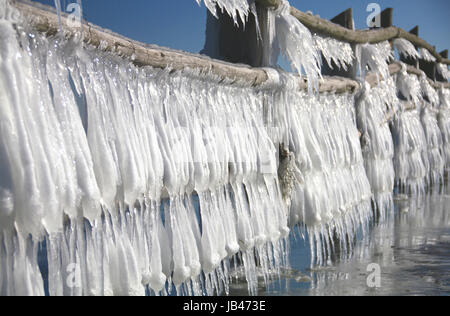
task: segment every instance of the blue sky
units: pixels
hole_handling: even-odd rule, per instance
[[[200,8],[194,0],[83,0],[83,7],[85,18],[89,21],[102,27],[110,29],[127,37],[143,42],[197,53],[203,48],[206,24],[206,9],[203,4]],[[394,7],[394,24],[405,29],[409,30],[418,24],[420,28],[420,36],[436,47],[438,51],[450,48],[450,0],[444,0],[323,0],[290,0],[291,5],[303,11],[310,11],[324,18],[329,19],[351,6],[354,10],[356,28],[361,29],[366,28],[366,19],[369,14],[365,11],[369,3],[376,2],[384,9],[388,7]],[[46,4],[53,5],[53,0],[33,0]],[[67,4],[77,0],[60,0]]]

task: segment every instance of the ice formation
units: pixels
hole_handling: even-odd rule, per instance
[[[380,219],[384,219],[393,206],[393,195],[395,175],[393,162],[394,154],[394,145],[392,136],[389,125],[389,120],[388,115],[398,109],[399,103],[396,93],[396,87],[394,79],[390,78],[382,82],[376,87],[371,89],[369,84],[365,83],[364,89],[361,91],[361,95],[356,97],[356,108],[358,120],[358,128],[362,134],[361,139],[366,172],[374,195],[373,197],[377,213]]]
[[[440,63],[438,63],[437,65],[436,63],[437,70],[440,75],[448,81],[449,79],[450,81],[450,71],[448,70],[448,66]]]
[[[423,195],[428,189],[438,188],[444,181],[446,160],[445,127],[447,119],[445,115],[445,107],[440,106],[442,99],[424,75],[419,79],[414,75],[407,74],[404,67],[402,72],[397,75],[397,87],[402,96],[412,103],[403,102],[403,107],[407,109],[399,114],[395,120],[393,130],[396,147],[395,162],[397,183],[401,192]]]
[[[429,165],[428,186],[431,188],[435,188],[439,189],[439,185],[444,184],[445,155],[443,151],[444,145],[442,135],[438,123],[436,111],[428,103],[427,105],[423,111],[422,116],[422,120],[428,148],[427,149]]]
[[[376,44],[362,44],[356,46],[356,55],[358,62],[360,70],[360,74],[361,78],[365,78],[368,71],[372,71],[386,79],[390,77],[388,65],[388,61],[393,58],[393,52],[388,41]]]
[[[283,0],[282,4],[275,10],[269,9],[269,14],[275,14],[276,39],[275,44],[278,43],[282,55],[286,57],[290,61],[293,68],[301,75],[305,72],[308,81],[310,92],[314,89],[318,90],[318,81],[320,77],[321,64],[320,61],[320,55],[316,48],[311,32],[296,18],[290,14],[290,5],[288,1]],[[277,50],[276,46],[274,49]]]
[[[238,25],[240,20],[244,25],[251,10],[251,5],[254,4],[254,0],[203,0],[203,1],[210,12],[218,19],[217,13],[217,9],[220,9],[222,11],[226,11],[229,16],[233,18],[235,24]],[[199,6],[200,4],[201,6],[202,0],[196,0]]]
[[[408,101],[413,103],[415,107],[421,106],[422,96],[422,88],[419,80],[417,76],[408,74],[406,68],[405,64],[402,64],[402,70],[396,75],[397,87],[398,91],[404,99]]]
[[[371,89],[366,82],[360,95],[315,95],[298,91],[298,76],[266,68],[270,81],[258,89],[244,82],[232,82],[188,69],[178,72],[135,66],[122,58],[61,37],[48,38],[32,31],[4,0],[0,1],[0,213],[0,295],[53,295],[203,295],[228,294],[232,276],[243,270],[250,294],[256,294],[260,272],[267,285],[288,263],[288,233],[297,225],[308,232],[313,264],[326,265],[333,256],[349,254],[360,231],[366,233],[373,216],[372,201],[382,217],[391,209],[394,179],[400,191],[420,196],[429,185],[442,182],[445,168],[450,169],[450,118],[448,89],[437,92],[424,78],[408,75],[405,68],[396,78],[390,77],[387,62],[393,57],[389,43],[358,46],[356,56],[361,66],[362,79],[368,69],[383,75],[379,86]],[[288,12],[288,2],[275,11],[269,10],[265,48],[270,67],[281,49],[300,74],[306,73],[311,88],[317,87],[320,74],[320,50],[326,60],[344,68],[354,58],[350,47],[334,40],[315,37]],[[204,0],[208,8],[220,8],[242,19],[251,10],[252,1]],[[396,113],[390,133],[389,112]],[[286,151],[287,160],[279,162],[282,150]],[[397,91],[409,102],[399,102]],[[290,168],[276,172],[284,164]]]
[[[393,126],[393,134],[395,145],[395,154],[394,163],[396,178],[396,184],[400,192],[409,194],[420,197],[425,194],[429,170],[429,162],[427,152],[427,139],[421,122],[419,110],[409,110],[399,114],[394,121]]]
[[[321,64],[320,55],[312,35],[310,31],[296,18],[290,14],[290,5],[287,0],[283,0],[281,4],[277,9],[269,8],[264,12],[262,18],[264,26],[260,27],[258,22],[256,28],[259,36],[262,41],[262,47],[263,53],[262,62],[262,66],[266,66],[273,67],[277,65],[280,52],[291,63],[292,69],[298,72],[302,76],[304,73],[308,79],[309,88],[311,92],[318,89],[318,81],[321,76]],[[237,11],[245,27],[246,17],[250,11],[257,17],[256,8],[253,0],[247,0],[209,0],[204,2],[213,15],[216,15],[216,4],[227,12],[234,20],[236,25],[238,21]],[[216,21],[208,17],[207,26],[207,47],[202,51],[210,57],[221,58],[217,52],[217,40],[218,34]],[[332,45],[346,48],[342,51],[336,51],[332,53],[327,48],[327,56],[333,60],[338,61],[340,65],[348,62],[352,55],[348,56],[349,52],[345,44],[338,45],[339,42],[333,42]]]
[[[356,231],[371,221],[371,189],[364,168],[364,164],[355,117],[353,97],[349,95],[316,97],[307,95],[292,89],[286,89],[276,94],[275,105],[268,117],[268,126],[280,126],[275,141],[285,144],[294,155],[300,179],[296,184],[290,210],[290,225],[306,225],[310,237],[312,256],[316,264],[326,264],[339,246],[343,255],[351,251],[349,240],[355,237]],[[334,235],[339,241],[339,245],[335,244]]]
[[[244,86],[219,84],[219,78],[198,76],[194,71],[172,74],[167,70],[139,69],[117,57],[82,48],[80,44],[52,39],[24,30],[18,35],[9,21],[1,21],[0,79],[2,94],[0,113],[1,131],[0,202],[2,230],[1,249],[1,285],[2,294],[44,294],[36,255],[39,242],[44,239],[47,251],[49,293],[53,295],[141,295],[151,289],[153,293],[202,294],[227,293],[231,268],[242,264],[246,270],[250,293],[256,294],[255,271],[257,265],[272,273],[285,261],[285,239],[289,231],[286,212],[279,189],[276,171],[276,150],[264,127],[261,93]],[[65,281],[72,277],[80,282],[80,286],[71,286]],[[67,268],[74,264],[74,272]]]
[[[429,80],[424,73],[422,75],[419,80],[423,98],[431,104],[429,105],[435,109],[439,107],[440,100],[438,92],[432,87],[428,80]]]
[[[425,48],[421,48],[420,50],[420,54],[421,58],[425,60],[425,61],[432,62],[436,62],[436,58]]]
[[[438,119],[440,100],[438,92],[429,84],[427,77],[424,75],[420,78],[420,82],[424,99],[429,102],[424,102],[424,108],[422,112],[422,122],[427,140],[428,147],[429,169],[429,176],[428,183],[430,187],[435,187],[444,183],[445,158],[444,145],[441,130],[438,124]]]
[[[412,43],[405,39],[399,38],[394,40],[394,45],[397,49],[397,50],[401,56],[402,55],[406,57],[410,57],[416,59],[420,57],[418,52],[417,50]]]
[[[448,90],[441,89],[439,93],[440,99],[440,110],[438,116],[438,123],[442,134],[443,142],[443,155],[446,161],[445,166],[447,177],[450,171],[450,94]]]
[[[319,35],[314,35],[314,40],[317,48],[322,54],[329,67],[333,69],[334,65],[347,71],[348,66],[353,65],[354,55],[351,45],[348,43],[341,42],[333,38],[323,37]]]

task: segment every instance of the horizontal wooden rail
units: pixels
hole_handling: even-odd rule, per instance
[[[253,68],[246,65],[234,64],[212,59],[205,56],[145,44],[132,40],[87,22],[83,24],[84,35],[83,40],[86,44],[91,45],[100,50],[113,52],[131,61],[137,66],[148,66],[156,68],[178,71],[185,69],[192,69],[201,74],[211,74],[229,83],[240,83],[248,86],[259,87],[268,82],[269,76],[263,68]],[[58,18],[51,7],[28,1],[18,0],[12,0],[11,3],[23,14],[34,29],[50,36],[58,35],[59,25]],[[355,93],[360,89],[360,85],[357,81],[347,78],[325,76],[319,83],[319,93],[329,92],[340,93]],[[67,19],[63,15],[62,20],[65,36],[69,38],[75,35],[78,30],[67,27]],[[373,88],[378,82],[378,75],[369,72],[367,80]],[[299,89],[307,91],[308,85],[307,79],[299,78]],[[401,70],[401,64],[392,64],[390,68],[391,75]],[[436,83],[429,81],[436,88],[450,88],[449,83]],[[424,72],[409,66],[408,71],[420,76]]]
[[[85,22],[83,26],[84,33],[83,42],[104,51],[112,51],[131,60],[136,66],[149,66],[162,69],[168,68],[175,71],[186,69],[192,69],[202,74],[211,74],[223,79],[230,83],[240,83],[252,86],[262,86],[269,78],[267,72],[262,68],[253,68],[246,65],[229,63],[212,59],[206,56],[179,51],[141,43],[127,38],[89,23]],[[13,0],[12,4],[22,13],[37,31],[53,36],[57,34],[59,29],[58,18],[51,7],[46,6],[26,1]],[[319,86],[319,92],[334,92],[338,93],[355,92],[359,89],[359,85],[356,81],[346,78],[324,77]],[[64,27],[65,36],[71,38],[77,30],[67,26],[67,19],[63,16],[61,20]],[[305,91],[308,87],[307,80],[299,78],[299,88]]]
[[[382,29],[374,30],[351,30],[327,20],[310,14],[305,13],[291,6],[290,11],[291,15],[295,17],[308,28],[313,31],[336,39],[342,41],[355,44],[363,44],[368,43],[373,44],[398,38],[403,38],[409,41],[416,46],[427,49],[436,59],[440,63],[450,65],[450,60],[441,56],[432,45],[421,38],[402,29],[394,26]],[[283,2],[280,0],[255,0],[261,5],[269,7],[277,7]]]

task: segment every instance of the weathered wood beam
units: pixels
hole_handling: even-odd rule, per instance
[[[84,43],[91,45],[102,51],[113,52],[131,61],[138,66],[149,66],[162,69],[168,68],[175,71],[186,69],[193,69],[202,74],[213,74],[229,82],[241,82],[253,86],[262,86],[269,78],[267,72],[262,68],[254,68],[244,65],[238,65],[211,59],[205,56],[167,49],[152,45],[144,44],[103,29],[90,23],[85,22],[83,27],[84,31]],[[25,16],[27,20],[36,30],[49,36],[55,36],[59,29],[58,16],[53,12],[49,11],[49,7],[21,1],[13,0],[12,4]],[[360,89],[359,83],[352,79],[337,77],[324,77],[319,86],[319,92],[352,93]],[[66,38],[73,37],[78,30],[70,28],[64,15],[62,21]],[[299,89],[306,90],[308,86],[306,79],[299,79]],[[375,86],[377,81],[375,74],[369,74],[368,78]],[[449,83],[433,83],[433,86],[449,88]],[[402,66],[391,66],[396,67],[391,73],[399,72]],[[423,75],[419,70],[415,69],[417,75]]]
[[[84,43],[91,45],[102,51],[113,52],[123,57],[128,58],[137,66],[149,66],[162,69],[168,68],[175,71],[186,69],[193,69],[205,74],[212,74],[224,79],[228,82],[238,82],[247,83],[252,86],[261,86],[268,80],[268,76],[264,68],[254,68],[240,64],[234,64],[212,59],[205,56],[148,45],[126,38],[87,22],[84,25]],[[12,1],[13,5],[22,13],[36,30],[51,36],[57,35],[59,29],[58,18],[54,12],[49,11],[49,7],[34,4],[30,2]],[[324,77],[319,86],[319,93],[332,92],[338,93],[355,92],[360,88],[359,83],[353,80],[344,78]],[[64,26],[65,36],[69,38],[73,36],[77,30],[71,29],[67,24],[67,19],[63,15],[62,22]],[[308,86],[306,79],[299,79],[299,89],[307,90]]]
[[[84,29],[84,42],[97,48],[104,51],[112,51],[121,56],[130,58],[135,65],[140,66],[150,66],[163,69],[169,68],[175,71],[189,68],[194,69],[202,73],[211,73],[221,78],[226,78],[232,81],[239,81],[251,83],[254,86],[263,84],[268,78],[267,74],[263,69],[253,68],[243,65],[238,65],[211,59],[205,56],[188,53],[145,44],[126,38],[120,35],[104,29],[90,23],[85,22],[83,27]],[[59,29],[58,19],[55,13],[49,11],[47,7],[41,6],[37,6],[29,2],[15,1],[11,3],[21,12],[34,27],[38,31],[46,34],[50,36],[57,34]],[[75,34],[76,30],[71,29],[67,24],[67,20],[63,15],[62,20],[64,27],[65,35],[70,38]]]

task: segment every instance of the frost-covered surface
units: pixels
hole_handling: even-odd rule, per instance
[[[314,40],[317,48],[323,55],[330,68],[336,66],[343,69],[347,70],[348,66],[352,65],[354,58],[354,54],[351,46],[349,43],[341,42],[335,39],[327,37],[323,37],[319,35],[314,35]]]
[[[402,55],[406,57],[410,57],[416,59],[420,57],[419,53],[412,43],[405,39],[399,38],[394,40],[394,45],[397,49],[400,55]]]
[[[44,295],[43,278],[47,279],[49,295],[142,295],[146,293],[209,295],[227,293],[231,275],[236,268],[243,266],[251,295],[257,292],[257,272],[262,270],[267,283],[287,261],[288,212],[283,201],[277,174],[278,145],[283,142],[293,149],[300,178],[292,224],[306,224],[312,237],[313,257],[318,264],[326,262],[325,251],[330,254],[333,233],[340,237],[341,249],[346,249],[359,227],[369,223],[371,190],[365,173],[351,96],[310,97],[297,91],[296,78],[287,75],[280,91],[256,90],[245,85],[231,85],[211,76],[200,76],[193,71],[171,74],[169,70],[139,69],[120,58],[56,38],[48,39],[38,34],[15,30],[9,21],[1,21],[0,82],[2,91],[0,113],[1,130],[0,139],[0,202],[1,256],[1,294]],[[37,252],[41,241],[45,241],[48,264],[48,275],[40,276]]]
[[[440,109],[438,117],[438,122],[442,135],[444,145],[443,146],[443,151],[446,162],[445,167],[447,174],[450,172],[450,94],[447,89],[443,89],[439,92],[440,98]]]
[[[388,62],[393,56],[393,52],[388,41],[375,44],[367,44],[357,45],[356,50],[356,56],[359,64],[360,70],[360,76],[364,79],[368,71],[374,72],[378,75],[380,75],[384,78],[390,78]]]
[[[397,76],[397,86],[398,90],[408,101],[412,103],[414,110],[400,113],[394,123],[394,134],[396,150],[395,158],[396,178],[397,183],[401,191],[415,194],[419,193],[423,193],[429,188],[443,182],[445,161],[445,157],[444,143],[441,132],[442,128],[439,128],[436,116],[437,107],[442,103],[437,92],[429,83],[426,77],[422,76],[420,79],[414,75],[407,74],[404,65],[403,70]],[[405,107],[411,107],[411,104],[405,103]]]
[[[393,123],[393,133],[395,148],[394,165],[396,176],[396,183],[400,192],[411,194],[415,196],[423,196],[425,193],[429,172],[429,163],[427,151],[427,139],[421,122],[419,110],[410,110],[399,114]]]
[[[358,131],[356,127],[353,97],[348,95],[324,97],[310,97],[294,90],[280,92],[275,101],[276,106],[269,115],[269,125],[280,126],[277,136],[279,141],[289,145],[290,151],[294,153],[297,167],[301,180],[296,185],[290,211],[290,225],[306,224],[310,237],[313,261],[318,264],[326,264],[337,245],[334,244],[333,235],[338,236],[340,249],[343,256],[347,253],[350,242],[360,227],[366,227],[370,220],[372,214],[370,202],[372,196],[370,186],[365,171]]]
[[[436,58],[425,48],[421,48],[420,50],[420,54],[421,58],[429,62],[436,62]]]
[[[294,69],[301,75],[305,73],[309,83],[310,92],[314,89],[318,90],[318,81],[320,77],[320,55],[316,48],[311,32],[296,18],[290,14],[290,6],[288,1],[283,0],[283,3],[275,11],[269,10],[269,14],[275,14],[276,39],[275,44],[278,43],[282,55],[286,57],[291,63],[293,69]],[[277,50],[276,46],[271,48]]]
[[[427,106],[424,110],[422,114],[422,124],[424,128],[425,135],[427,143],[427,150],[429,165],[428,185],[431,187],[435,187],[438,186],[444,182],[445,158],[445,154],[443,151],[444,145],[442,136],[441,131],[439,127],[436,113],[432,110],[431,106]]]
[[[450,80],[450,71],[448,70],[448,66],[444,64],[439,63],[435,66],[437,66],[437,70],[441,76],[447,80],[447,81]]]
[[[384,212],[391,206],[393,182],[393,153],[397,182],[401,191],[419,195],[425,191],[427,184],[440,182],[443,175],[444,157],[449,158],[450,132],[447,90],[440,93],[440,112],[437,120],[432,111],[426,110],[421,118],[418,110],[400,112],[393,124],[395,151],[386,119],[387,111],[398,108],[394,79],[388,79],[372,90],[365,88],[356,114],[354,97],[350,95],[312,95],[297,91],[298,77],[267,69],[270,83],[259,89],[188,70],[181,72],[135,67],[119,57],[58,38],[48,39],[11,22],[21,17],[0,0],[0,92],[0,164],[0,295],[44,295],[44,277],[51,295],[136,295],[153,294],[204,295],[227,294],[232,275],[244,270],[250,294],[257,294],[258,276],[261,272],[267,284],[287,264],[289,225],[306,227],[311,245],[313,264],[326,264],[338,249],[341,257],[352,252],[352,243],[360,229],[365,233],[373,216],[371,200]],[[309,31],[286,14],[287,4],[269,16],[277,26],[273,40],[307,74],[312,86],[317,85],[319,57]],[[437,106],[434,88],[403,72],[396,79],[398,90],[418,107],[426,96]],[[375,46],[363,45],[359,48],[360,64],[384,75],[392,53],[386,42]],[[295,162],[290,170],[295,179],[292,200],[287,201],[277,173],[279,148],[282,144],[288,148]],[[38,252],[49,261],[38,263]]]
[[[393,205],[393,195],[395,175],[393,162],[394,154],[394,146],[387,115],[398,108],[398,100],[396,94],[396,87],[392,77],[389,80],[381,82],[377,87],[372,89],[366,84],[361,96],[357,97],[357,102],[356,106],[357,112],[359,130],[363,133],[362,138],[362,149],[366,171],[374,195],[373,197],[380,218],[384,219],[392,209]]]
[[[251,6],[254,2],[254,0],[203,0],[205,5],[212,14],[217,18],[217,9],[221,10],[223,12],[227,12],[228,15],[233,18],[235,24],[238,25],[239,22],[245,23],[251,8]],[[201,5],[202,0],[196,0],[199,5]]]
[[[48,39],[36,34],[20,34],[21,49],[11,22],[1,21],[0,74],[1,94],[0,120],[2,132],[0,136],[0,210],[2,237],[0,281],[1,294],[43,294],[42,278],[38,270],[37,253],[38,241],[46,239],[49,290],[52,295],[142,295],[147,287],[155,293],[208,294],[226,293],[231,269],[238,264],[245,267],[250,293],[256,294],[255,265],[262,266],[269,276],[285,261],[285,239],[288,233],[286,212],[279,189],[276,171],[276,149],[264,128],[261,93],[245,87],[224,85],[211,76],[200,79],[193,71],[176,74],[149,69],[138,69],[119,58],[82,48],[76,43]],[[81,287],[72,287],[65,281],[72,275],[69,267],[73,267]]]
[[[423,97],[434,107],[438,107],[440,103],[440,100],[438,92],[431,86],[429,82],[427,77],[424,75],[422,75],[419,80],[420,80],[420,85],[422,92]]]
[[[421,101],[423,100],[422,92],[422,88],[419,80],[416,75],[411,75],[407,73],[405,65],[402,65],[402,71],[397,74],[397,88],[403,97],[410,102],[414,103],[415,107],[421,105]]]

